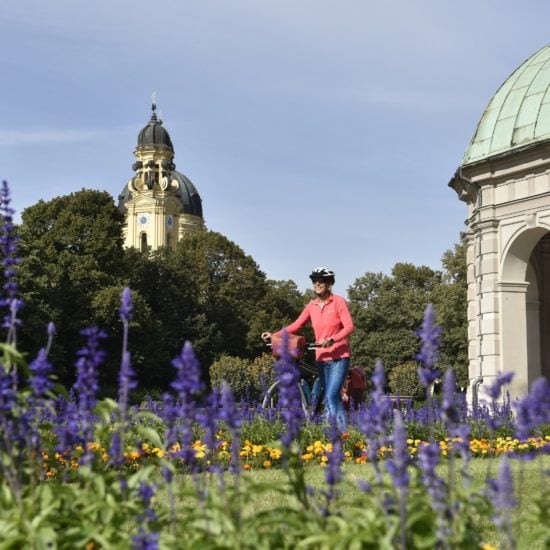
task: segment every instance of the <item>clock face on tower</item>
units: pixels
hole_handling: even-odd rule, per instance
[[[145,213],[140,213],[142,214],[138,214],[137,221],[139,227],[143,228],[147,226],[149,222],[149,215]]]

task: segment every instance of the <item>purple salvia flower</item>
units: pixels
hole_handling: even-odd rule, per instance
[[[124,460],[122,446],[121,436],[119,431],[115,431],[111,439],[110,447],[109,451],[110,463],[115,466],[119,466],[123,464]]]
[[[91,453],[87,450],[88,443],[92,442],[94,433],[93,410],[96,404],[96,397],[99,389],[98,378],[98,369],[105,357],[105,351],[99,346],[102,339],[106,338],[106,334],[96,327],[91,327],[80,332],[88,338],[85,346],[79,350],[77,354],[79,357],[76,363],[77,373],[77,379],[73,387],[77,396],[78,415],[81,428],[82,443],[85,450],[81,460],[81,464],[89,464],[92,458]]]
[[[170,384],[177,391],[177,400],[175,405],[177,414],[177,432],[180,436],[181,450],[176,453],[176,456],[183,459],[184,463],[193,468],[196,466],[196,457],[192,446],[194,434],[193,433],[193,426],[195,419],[195,399],[203,389],[203,385],[201,381],[201,376],[200,365],[193,351],[191,344],[187,341],[183,346],[181,354],[172,360],[172,365],[177,369],[176,380]]]
[[[165,441],[166,450],[169,451],[177,444],[177,421],[179,417],[179,410],[172,395],[166,392],[163,396],[163,418],[166,424]]]
[[[449,368],[445,371],[443,385],[443,395],[441,412],[443,418],[447,423],[449,427],[455,426],[460,420],[460,415],[457,402],[456,391],[456,382],[454,372],[452,368]]]
[[[182,349],[181,354],[172,360],[172,365],[177,369],[176,380],[171,383],[171,387],[177,391],[178,397],[185,411],[186,412],[194,407],[195,397],[201,393],[204,389],[201,380],[201,372],[199,362],[195,355],[190,342],[186,341]]]
[[[49,391],[53,388],[53,383],[49,380],[48,376],[53,369],[47,358],[48,354],[46,348],[40,349],[36,358],[30,363],[29,367],[32,373],[32,376],[30,380],[30,385],[36,398],[41,398]]]
[[[132,550],[157,550],[160,533],[152,532],[150,524],[158,519],[157,515],[152,508],[152,499],[156,490],[155,486],[142,481],[139,486],[138,493],[143,506],[143,513],[138,515],[137,520],[140,525],[138,533],[132,539]]]
[[[344,456],[342,440],[340,434],[335,418],[331,418],[328,434],[332,449],[330,453],[327,453],[327,461],[325,477],[328,489],[325,493],[327,500],[327,504],[326,513],[328,514],[330,504],[337,495],[336,485],[340,483],[343,477],[343,473],[341,467],[344,460]]]
[[[531,435],[531,431],[541,425],[550,423],[550,384],[545,377],[541,377],[533,382],[530,392],[521,399],[515,404],[516,410],[517,424],[516,433],[518,438],[522,440],[526,439]]]
[[[83,416],[91,413],[96,403],[96,395],[99,389],[98,378],[98,368],[102,363],[105,357],[106,353],[100,346],[100,341],[108,336],[104,332],[96,327],[91,327],[81,331],[81,334],[87,337],[87,341],[84,347],[77,352],[78,358],[76,364],[77,374],[77,378],[73,388],[77,396],[79,411]]]
[[[51,321],[48,323],[47,330],[48,338],[47,342],[46,349],[47,354],[49,354],[53,341],[53,339],[56,333],[56,328],[55,324]]]
[[[16,266],[22,261],[17,257],[18,243],[18,238],[15,232],[15,227],[13,221],[14,210],[9,206],[11,199],[8,185],[6,181],[3,181],[0,191],[0,215],[2,219],[2,229],[0,232],[0,254],[2,258],[2,264],[4,267],[4,274],[5,282],[3,287],[4,291],[4,295],[0,301],[0,306],[7,307],[8,313],[4,318],[3,326],[8,329],[6,343],[16,346],[16,334],[17,328],[20,324],[20,320],[17,317],[17,313],[24,304],[18,297],[17,271]]]
[[[388,426],[389,414],[392,409],[391,399],[384,393],[385,381],[385,375],[383,363],[379,360],[376,363],[372,379],[374,389],[371,391],[368,406],[360,411],[359,416],[359,429],[366,436],[367,444],[366,454],[368,461],[374,465],[377,480],[380,484],[383,478],[378,465],[378,454],[381,447],[384,443],[388,430]]]
[[[281,435],[281,440],[284,446],[289,448],[293,441],[295,441],[298,435],[305,417],[302,407],[301,397],[299,388],[300,374],[298,369],[288,349],[288,333],[283,330],[282,341],[282,350],[280,350],[280,357],[275,366],[277,379],[279,383],[279,401],[280,413],[285,426],[285,433]]]
[[[494,381],[494,382],[486,387],[486,392],[491,399],[491,415],[486,419],[487,424],[491,431],[498,429],[509,416],[508,406],[506,404],[501,407],[497,402],[501,396],[503,386],[510,383],[514,375],[515,374],[511,372],[499,374]]]
[[[421,383],[427,389],[431,386],[440,375],[439,370],[434,368],[439,358],[439,345],[440,347],[439,337],[441,330],[435,323],[435,309],[431,303],[426,306],[422,327],[416,334],[421,338],[422,344],[421,349],[416,358],[422,363],[422,367],[418,371]]]
[[[462,422],[452,429],[450,435],[456,438],[453,443],[453,447],[458,451],[462,459],[461,473],[465,483],[469,483],[471,479],[471,476],[468,470],[469,462],[472,456],[472,453],[470,447],[470,440],[471,428],[466,422]]]
[[[17,387],[18,381],[15,369],[7,369],[5,365],[0,364],[0,415],[4,416],[7,412],[10,416],[15,406],[17,398]]]
[[[240,416],[232,391],[227,383],[223,382],[221,390],[220,403],[221,407],[219,415],[219,419],[223,421],[227,426],[231,434],[231,468],[234,474],[239,473],[240,455],[240,430],[242,423]]]
[[[128,403],[129,391],[137,387],[137,382],[135,379],[136,373],[131,367],[131,359],[129,350],[123,353],[119,375],[119,405],[122,419],[125,420]]]
[[[408,468],[410,461],[410,456],[407,441],[407,430],[402,418],[401,412],[396,408],[394,411],[394,419],[393,432],[391,438],[393,449],[393,454],[392,459],[388,460],[386,466],[392,478],[394,486],[400,489],[407,489],[409,482]]]
[[[216,435],[218,428],[218,415],[220,406],[219,401],[218,392],[215,390],[208,396],[206,406],[197,415],[197,419],[199,423],[205,431],[203,438],[204,443],[209,451],[212,452],[216,449]]]
[[[128,334],[129,322],[133,315],[133,308],[131,291],[127,286],[123,290],[121,298],[121,306],[119,310],[120,316],[123,323],[123,341],[121,367],[119,374],[119,405],[122,419],[124,422],[126,415],[126,411],[128,404],[128,398],[130,390],[135,388],[138,384],[135,380],[136,375],[131,366],[131,358],[128,349]]]
[[[512,473],[508,457],[504,454],[500,460],[497,475],[497,479],[488,479],[488,494],[492,501],[496,512],[493,518],[494,522],[502,533],[503,541],[506,541],[506,547],[515,548],[511,522],[511,511],[516,507],[517,502],[514,496],[514,486]]]
[[[131,292],[130,288],[126,287],[122,290],[121,301],[121,306],[119,310],[120,317],[123,323],[128,323],[133,317],[133,305]]]
[[[147,532],[141,525],[139,531],[132,539],[132,550],[158,550],[159,546],[158,542],[160,535],[157,533]]]
[[[441,455],[439,444],[432,442],[422,445],[418,450],[418,465],[421,472],[421,479],[431,499],[431,506],[437,515],[437,535],[441,548],[448,548],[446,542],[451,533],[451,530],[448,524],[448,518],[451,517],[448,501],[448,489],[444,480],[437,474],[436,469],[440,461]]]
[[[497,376],[494,382],[490,385],[486,387],[486,392],[491,399],[495,401],[499,399],[501,395],[503,386],[510,383],[513,378],[514,374],[513,372],[509,372],[505,373],[502,373]]]
[[[81,432],[78,410],[76,402],[72,399],[67,401],[60,397],[57,402],[56,409],[56,420],[54,424],[54,429],[57,439],[56,449],[60,454],[69,456],[73,451],[76,445],[82,445],[84,442]]]
[[[407,441],[407,430],[402,418],[401,412],[395,408],[394,413],[393,431],[391,439],[393,448],[393,455],[391,460],[387,461],[386,466],[391,476],[394,487],[397,489],[399,497],[400,523],[400,529],[401,547],[406,549],[406,535],[407,531],[406,518],[406,504],[409,487],[409,478],[408,467],[410,463],[410,458]]]

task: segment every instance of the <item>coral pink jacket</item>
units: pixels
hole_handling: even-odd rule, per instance
[[[295,333],[311,322],[317,343],[331,337],[334,341],[333,346],[326,348],[316,348],[316,361],[323,361],[335,360],[346,357],[350,357],[350,346],[347,338],[354,330],[353,322],[345,299],[337,295],[332,295],[324,302],[317,298],[308,303],[298,319],[283,329],[290,333]]]

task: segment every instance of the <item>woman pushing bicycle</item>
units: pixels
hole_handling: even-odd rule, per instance
[[[310,322],[315,335],[315,339],[319,346],[316,350],[316,366],[321,388],[325,396],[325,413],[329,418],[334,417],[338,428],[343,432],[347,427],[346,417],[341,395],[341,390],[345,382],[350,363],[350,348],[348,340],[348,336],[353,332],[354,326],[346,301],[343,297],[333,294],[332,290],[335,280],[334,272],[324,267],[320,267],[313,270],[309,276],[312,282],[315,299],[309,302],[296,320],[275,335],[285,330],[289,333],[296,333]],[[261,336],[264,341],[269,341],[273,334],[269,332],[264,332]]]

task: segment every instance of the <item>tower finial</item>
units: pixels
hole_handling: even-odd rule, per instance
[[[157,107],[157,93],[155,92],[153,92],[151,97],[152,101],[152,109],[154,115]]]

